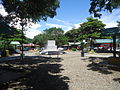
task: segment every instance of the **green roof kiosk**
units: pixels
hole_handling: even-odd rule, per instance
[[[102,31],[101,35],[104,36],[112,36],[113,40],[113,57],[116,57],[116,37],[119,36],[120,36],[120,27],[114,27],[110,28],[107,28],[103,30]]]

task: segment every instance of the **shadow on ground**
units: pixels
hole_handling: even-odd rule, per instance
[[[7,71],[12,72],[7,74],[9,75],[6,75],[8,79],[6,80],[3,79],[3,82],[1,79],[0,84],[0,88],[1,90],[5,90],[9,88],[9,89],[11,88],[17,90],[15,89],[24,90],[68,90],[68,84],[69,78],[65,76],[63,76],[59,74],[63,70],[61,67],[62,65],[58,63],[61,62],[62,59],[60,58],[51,58],[36,56],[29,56],[31,57],[27,57],[23,60],[16,60],[0,62],[0,70],[3,70],[4,73],[9,72]],[[12,77],[13,76],[9,74],[17,73],[13,75],[15,77]],[[19,73],[19,77],[17,76]],[[2,73],[0,73],[0,74],[4,74]],[[8,76],[12,76],[10,77]]]
[[[103,74],[112,74],[111,70],[118,71],[120,71],[120,67],[113,65],[109,64],[107,60],[107,58],[99,57],[91,57],[87,58],[81,59],[85,61],[85,60],[89,60],[87,61],[92,62],[86,66],[90,68],[88,70],[96,71]]]
[[[120,78],[115,78],[112,80],[116,81],[120,83]]]

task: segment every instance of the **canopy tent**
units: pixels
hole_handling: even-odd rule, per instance
[[[74,42],[76,43],[72,42],[69,42],[69,45],[80,45],[82,43],[80,42]]]
[[[101,35],[104,36],[112,36],[113,40],[113,56],[116,57],[116,37],[120,35],[120,27],[113,27],[111,28],[107,28],[103,30],[102,31]]]
[[[15,45],[19,45],[21,44],[17,41],[11,41],[10,45],[11,44]]]
[[[28,47],[29,47],[36,46],[34,47],[40,46],[32,43],[28,43],[30,44],[23,44],[23,46]]]

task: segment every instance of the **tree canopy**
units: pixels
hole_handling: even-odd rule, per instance
[[[93,16],[95,17],[99,17],[103,14],[98,13],[104,10],[105,11],[106,10],[110,12],[112,12],[112,10],[120,7],[120,1],[118,0],[89,0],[92,2],[90,4],[91,6],[89,10],[90,13],[95,15]]]
[[[53,18],[56,14],[56,10],[59,6],[59,1],[57,0],[0,0],[2,1],[2,5],[3,5],[6,11],[7,13],[8,11],[8,16],[10,17],[12,21],[15,20],[16,16],[18,21],[20,19],[24,20],[21,22],[25,24],[26,24],[26,21],[29,21],[27,20],[35,22],[42,20],[47,20],[47,17]]]
[[[120,27],[120,21],[117,21],[117,26]]]
[[[47,42],[47,40],[56,40],[56,44],[59,46],[63,45],[67,43],[67,39],[64,34],[64,31],[60,28],[52,27],[54,28],[50,28],[43,31],[43,34],[40,34],[34,37],[33,42],[34,43],[41,45],[39,46],[44,46]]]
[[[79,28],[79,32],[81,33],[80,37],[83,38],[99,38],[100,36],[101,30],[104,29],[105,25],[106,24],[101,23],[103,22],[97,19],[92,18],[94,17],[90,17],[86,19],[88,20],[80,25],[82,26]]]
[[[73,29],[68,31],[65,33],[65,35],[68,39],[70,42],[77,41],[77,37],[78,38],[80,34],[78,29],[71,28]]]

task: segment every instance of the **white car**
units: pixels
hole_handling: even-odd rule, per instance
[[[63,51],[65,49],[61,47],[58,48],[59,51]]]

